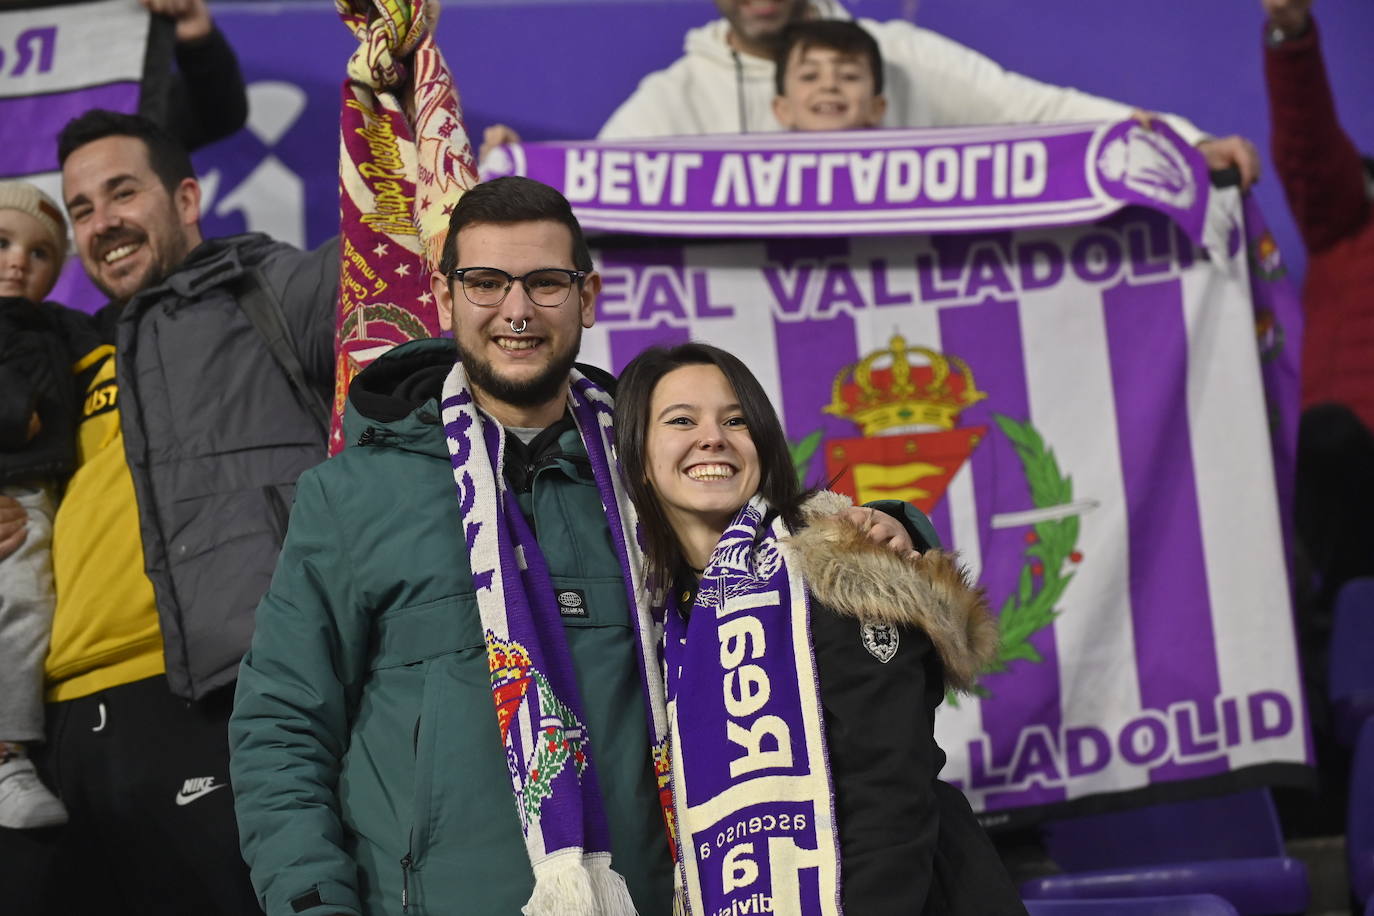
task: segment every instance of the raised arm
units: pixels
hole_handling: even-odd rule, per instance
[[[346,914],[357,916],[361,910],[356,880],[357,866],[345,849],[338,794],[339,767],[347,746],[349,714],[369,635],[356,603],[349,571],[353,567],[341,537],[344,527],[336,521],[314,471],[301,477],[289,529],[270,590],[258,608],[253,644],[241,667],[230,725],[231,771],[242,851],[260,900],[268,916]]]
[[[1364,166],[1356,148],[1339,123],[1320,47],[1317,25],[1311,14],[1312,0],[1262,0],[1267,19],[1265,26],[1265,75],[1271,116],[1271,146],[1273,159],[1291,209],[1310,253],[1323,251],[1358,229],[1368,218],[1370,203],[1365,187]]]
[[[178,70],[169,84],[165,124],[190,151],[235,133],[246,123],[248,109],[246,90],[237,59],[231,46],[214,25],[206,0],[139,0],[151,12],[171,18],[175,26],[175,57]]]
[[[884,57],[903,60],[903,68],[912,74],[913,87],[931,106],[931,122],[936,125],[965,125],[1120,120],[1134,116],[1133,106],[1069,88],[1048,84],[1005,69],[988,57],[939,34],[902,21],[879,23],[865,20],[865,26],[881,37]],[[1260,165],[1257,150],[1247,139],[1238,136],[1210,137],[1187,119],[1175,114],[1159,114],[1184,140],[1200,149],[1213,169],[1236,166],[1246,187],[1258,179]]]

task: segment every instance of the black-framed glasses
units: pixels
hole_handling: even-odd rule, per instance
[[[516,282],[521,283],[529,299],[536,305],[547,308],[559,307],[567,301],[574,285],[580,286],[588,271],[557,268],[544,268],[530,271],[520,276],[514,276],[501,269],[485,267],[470,267],[451,270],[448,276],[459,283],[468,301],[480,307],[495,307],[502,303]]]

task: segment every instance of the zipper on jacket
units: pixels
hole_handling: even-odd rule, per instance
[[[507,475],[518,478],[511,481],[515,486],[516,492],[530,492],[535,478],[539,472],[547,468],[556,466],[561,462],[566,461],[581,471],[585,471],[587,477],[593,477],[590,459],[585,456],[560,452],[546,455],[516,471],[509,471]]]
[[[413,865],[412,851],[413,847],[413,825],[408,832],[407,850],[400,862],[402,873],[401,907],[403,913],[408,910],[409,898],[409,875]]]
[[[372,443],[376,436],[375,428],[371,426],[367,426],[357,440],[356,445],[361,446],[366,446]]]
[[[738,50],[731,50],[735,68],[739,125],[739,133],[748,133],[746,110],[746,102],[743,63]]]
[[[412,852],[413,848],[413,825],[408,832],[407,850],[400,862],[402,870],[402,880],[401,903],[403,913],[408,910],[409,887],[409,874],[413,864]],[[413,732],[413,745],[414,751],[418,756],[418,744],[421,721],[421,717],[417,716]]]

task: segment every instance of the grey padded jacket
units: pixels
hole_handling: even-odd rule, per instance
[[[193,700],[232,682],[251,640],[255,610],[271,579],[299,474],[326,458],[325,419],[317,406],[332,400],[334,317],[339,275],[337,239],[307,253],[257,233],[204,241],[163,283],[141,292],[125,305],[115,325],[118,379],[126,453],[136,491],[146,568],[156,595],[169,685],[175,694]],[[277,302],[307,381],[321,397],[298,393],[240,303],[248,287],[250,267],[256,267]]]

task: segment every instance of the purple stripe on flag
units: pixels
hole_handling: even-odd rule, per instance
[[[987,425],[989,432],[970,459],[979,518],[983,570],[981,577],[993,609],[999,613],[1008,597],[1015,594],[1023,569],[1033,561],[1025,555],[1028,527],[992,529],[989,520],[994,513],[1023,511],[1033,507],[1025,472],[1013,446],[994,421],[995,413],[1023,422],[1031,420],[1018,303],[989,300],[976,307],[945,308],[941,312],[941,352],[968,360],[980,389],[989,397],[963,412],[959,425]],[[992,696],[982,702],[982,723],[991,743],[992,759],[983,789],[1012,784],[1025,785],[1038,774],[1051,779],[1055,774],[1044,772],[1016,772],[1012,760],[1025,727],[1041,724],[1057,735],[1061,725],[1059,670],[1053,627],[1045,627],[1029,639],[1042,661],[1014,661],[1006,673],[990,675],[982,681]],[[1065,797],[1064,789],[1046,787],[1043,780],[1021,788],[986,795],[988,810],[1062,801]]]
[[[26,137],[36,138],[36,142],[13,142],[0,144],[0,177],[23,176],[55,171],[58,167],[55,138],[68,121],[92,108],[102,108],[124,112],[136,111],[139,95],[139,84],[132,81],[113,83],[65,92],[25,97],[0,98],[0,123],[8,125],[23,125],[22,132]]]
[[[669,347],[688,342],[691,338],[690,330],[666,325],[660,325],[652,328],[642,329],[623,329],[610,332],[609,337],[611,352],[612,372],[618,375],[631,360],[645,349],[657,345]]]
[[[776,322],[774,328],[785,431],[792,444],[800,442],[817,431],[821,432],[822,443],[815,451],[804,481],[807,486],[827,484],[824,441],[839,438],[852,438],[860,435],[858,428],[849,420],[822,413],[822,408],[830,403],[834,380],[844,367],[855,361],[858,344],[854,318],[846,314],[838,314],[832,317],[801,322]]]
[[[680,322],[688,317],[684,304],[676,300],[677,287],[664,276],[665,270],[676,273],[679,284],[683,270],[685,249],[680,245],[669,244],[624,248],[613,248],[595,252],[603,283],[597,306],[597,321],[609,329],[612,371],[617,374],[637,355],[651,345],[672,346],[691,340],[691,329]]]
[[[1129,587],[1140,694],[1143,708],[1165,711],[1173,703],[1192,700],[1200,709],[1198,734],[1218,735],[1214,701],[1220,691],[1187,414],[1188,339],[1179,280],[1136,286],[1124,283],[1103,293],[1105,323],[1111,364],[1129,537]],[[1200,763],[1162,765],[1150,770],[1153,782],[1203,776],[1226,771],[1228,762],[1221,756]]]
[[[825,442],[832,439],[858,437],[861,433],[855,422],[821,412],[831,401],[834,379],[845,367],[867,354],[859,353],[855,319],[841,311],[828,318],[814,318],[798,322],[774,321],[774,332],[782,402],[779,406],[788,439],[794,444],[819,431],[822,439],[803,478],[806,486],[826,484]],[[846,259],[850,253],[849,240],[842,238],[818,239],[772,239],[765,244],[765,266],[790,270],[802,262],[819,265],[835,259]]]

